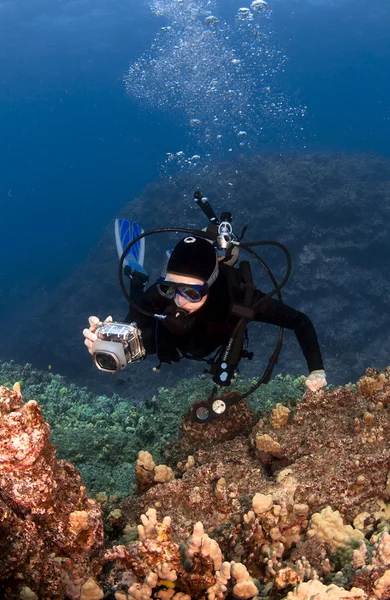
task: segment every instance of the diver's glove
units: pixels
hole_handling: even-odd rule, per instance
[[[324,370],[313,370],[309,375],[305,382],[306,386],[312,391],[317,391],[323,387],[327,385],[326,376]]]
[[[85,339],[84,342],[88,350],[91,355],[93,354],[92,347],[94,341],[96,341],[97,337],[95,333],[97,327],[103,323],[97,316],[91,316],[88,318],[90,327],[83,330],[83,334]],[[112,316],[108,316],[105,320],[104,323],[112,322]]]

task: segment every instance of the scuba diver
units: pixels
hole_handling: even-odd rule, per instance
[[[206,361],[210,366],[209,372],[218,386],[229,386],[242,358],[252,359],[253,353],[247,351],[247,324],[253,321],[277,325],[280,329],[278,344],[261,379],[242,399],[262,383],[267,383],[280,353],[284,328],[294,331],[307,363],[309,374],[306,380],[307,388],[315,392],[327,384],[321,353],[315,329],[311,321],[305,314],[286,305],[281,299],[281,289],[288,279],[291,268],[291,260],[287,249],[277,242],[260,242],[242,243],[245,227],[239,239],[233,232],[231,224],[232,215],[226,212],[218,219],[206,198],[199,192],[195,192],[194,199],[209,219],[210,223],[206,230],[174,229],[161,229],[144,232],[137,224],[122,220],[116,220],[116,237],[118,253],[120,257],[119,276],[122,290],[130,305],[130,310],[124,321],[115,324],[110,316],[102,323],[98,317],[89,316],[89,328],[83,330],[86,345],[98,369],[115,374],[129,362],[141,361],[146,355],[155,354],[160,362],[153,370],[158,371],[162,363],[170,364],[185,358]],[[148,287],[148,275],[143,267],[145,236],[166,231],[186,234],[171,251],[164,271],[157,281]],[[278,283],[264,261],[253,251],[252,246],[270,243],[281,248],[287,256],[288,268],[282,283]],[[274,285],[272,292],[266,293],[254,287],[249,261],[242,261],[235,267],[241,247],[257,259],[266,270]],[[130,293],[127,292],[123,281],[123,273],[130,278]],[[207,420],[208,412],[206,418],[198,411],[199,421]]]

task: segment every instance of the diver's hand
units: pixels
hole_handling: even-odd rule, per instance
[[[313,370],[309,375],[305,382],[306,386],[312,391],[317,391],[323,387],[327,385],[326,376],[324,370]]]
[[[95,331],[98,326],[102,324],[102,321],[98,317],[94,316],[90,316],[88,320],[90,325],[89,329],[85,328],[83,331],[84,338],[85,338],[84,342],[90,354],[92,354],[92,347],[93,343],[97,338]],[[112,316],[108,316],[104,322],[108,323],[113,321]]]

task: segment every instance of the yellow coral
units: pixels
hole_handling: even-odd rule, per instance
[[[379,505],[380,509],[374,513],[375,519],[379,520],[390,520],[390,503],[387,504],[381,500],[377,500],[377,504]]]
[[[137,530],[138,530],[139,538],[143,541],[150,539],[157,539],[159,535],[164,537],[165,532],[170,529],[171,521],[170,517],[166,516],[163,520],[162,524],[159,524],[157,520],[157,514],[155,509],[149,508],[146,512],[146,514],[142,514],[141,517],[142,525],[138,525]]]
[[[216,572],[215,576],[216,582],[212,586],[207,589],[207,594],[208,600],[216,600],[216,598],[223,598],[227,590],[227,583],[231,576],[231,566],[229,562],[225,561],[221,566],[220,570]]]
[[[146,489],[152,487],[154,483],[164,483],[174,479],[174,474],[172,469],[166,465],[160,465],[156,466],[152,454],[146,451],[139,451],[135,469],[137,482],[141,488]]]
[[[21,393],[21,387],[20,382],[15,382],[13,386],[13,391],[18,392],[16,393]]]
[[[331,507],[327,506],[320,513],[316,513],[312,515],[309,526],[308,535],[314,537],[323,542],[329,543],[334,551],[335,550],[349,545],[352,539],[364,541],[364,533],[348,525],[344,525],[339,511],[333,511]]]
[[[20,600],[38,600],[38,596],[27,586],[24,586],[20,592],[19,596]],[[14,391],[18,391],[19,390],[15,390],[15,385],[14,387]]]
[[[287,407],[282,405],[281,403],[277,403],[275,408],[271,412],[270,422],[273,429],[282,429],[287,425],[289,416],[291,411]]]
[[[360,394],[366,397],[371,398],[373,397],[376,391],[382,390],[384,385],[386,382],[386,376],[381,372],[377,378],[368,376],[364,376],[358,381],[357,385],[359,393]]]
[[[145,578],[143,584],[132,584],[128,591],[130,599],[135,600],[146,600],[152,597],[152,592],[153,588],[157,586],[157,574],[150,572]]]
[[[360,549],[356,549],[353,551],[352,560],[352,565],[355,570],[359,569],[365,566],[366,564],[367,552],[367,548],[364,542],[359,548]]]
[[[194,468],[195,464],[195,460],[194,456],[190,455],[189,455],[187,459],[187,461],[184,467],[185,472],[186,471],[192,468]]]
[[[214,492],[217,499],[226,502],[227,500],[227,484],[226,479],[222,477],[216,483]]]
[[[366,520],[370,517],[370,513],[366,512],[362,512],[357,515],[354,520],[353,523],[354,528],[358,529],[363,531],[365,528],[364,524]]]
[[[219,570],[222,565],[222,554],[217,542],[209,537],[207,533],[204,532],[203,524],[199,520],[194,526],[192,535],[189,539],[187,545],[187,551],[189,556],[191,557],[198,553],[204,556],[209,556],[213,561],[215,570]]]
[[[373,553],[372,561],[372,565],[379,569],[390,566],[390,534],[386,531],[379,535],[376,548]]]
[[[138,458],[136,462],[136,469],[144,469],[148,471],[153,471],[154,467],[155,469],[155,464],[152,456],[150,452],[144,451],[140,451],[138,455]]]
[[[279,472],[276,477],[276,483],[280,483],[282,481],[287,477],[293,474],[293,470],[290,468],[286,468]]]
[[[102,492],[100,492],[96,494],[96,501],[102,504],[108,501],[108,497],[106,493]]]
[[[242,563],[238,563],[232,562],[231,569],[231,575],[236,581],[236,582],[233,588],[233,595],[238,598],[243,599],[248,599],[252,598],[258,594],[258,590],[253,580],[250,576],[246,568]]]
[[[256,448],[260,451],[267,453],[276,454],[280,453],[281,449],[281,445],[268,434],[261,435],[256,435]]]
[[[307,516],[308,514],[310,509],[308,505],[303,503],[298,503],[293,505],[293,511],[295,515],[300,516]]]
[[[73,534],[78,535],[82,531],[88,530],[89,526],[88,521],[88,511],[75,511],[69,514],[69,519],[70,525],[69,529]]]
[[[89,578],[83,585],[81,588],[80,600],[101,600],[104,596],[103,590],[101,588],[96,582],[93,578]]]
[[[154,468],[154,481],[158,483],[164,483],[173,480],[175,477],[172,469],[169,467],[165,465],[159,465]]]
[[[271,495],[267,495],[259,493],[256,493],[252,500],[252,505],[254,512],[258,515],[268,512],[272,508],[273,504],[273,499]]]
[[[318,580],[311,580],[311,581],[300,583],[293,592],[289,592],[285,600],[342,600],[346,599],[353,600],[366,600],[367,597],[363,590],[359,588],[353,588],[349,591],[332,584],[333,585],[326,586]]]
[[[170,600],[175,596],[175,592],[174,589],[162,589],[158,590],[154,596],[154,597],[159,599],[160,600]],[[157,582],[158,586],[159,585],[161,583]]]
[[[375,596],[379,599],[388,598],[390,594],[390,570],[386,570],[382,577],[378,579],[375,583],[375,587],[374,592]]]

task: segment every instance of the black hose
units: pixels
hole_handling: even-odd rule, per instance
[[[281,290],[287,282],[291,273],[291,256],[287,248],[281,243],[274,241],[260,241],[256,242],[240,243],[238,247],[242,248],[258,261],[268,274],[275,288],[251,305],[253,309],[258,308],[262,302],[264,302],[276,294],[281,302],[282,301]],[[152,235],[159,233],[186,233],[212,241],[217,240],[217,234],[201,230],[182,228],[160,228],[150,230],[141,234],[127,244],[121,256],[118,269],[119,283],[123,294],[131,307],[142,314],[159,319],[159,315],[143,309],[134,302],[127,291],[123,279],[123,263],[131,247],[143,238]],[[286,272],[280,284],[278,283],[271,270],[263,260],[252,248],[252,247],[262,245],[273,245],[282,249],[286,256],[287,264]],[[263,384],[268,382],[272,372],[273,368],[277,362],[281,349],[283,341],[283,327],[280,328],[278,340],[275,349],[263,374],[259,381],[246,392],[238,396],[237,402],[245,398],[251,394]],[[230,338],[230,341],[234,339],[238,332],[247,322],[246,318],[241,318],[236,325]]]

